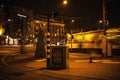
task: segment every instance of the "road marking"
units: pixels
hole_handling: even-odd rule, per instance
[[[34,60],[39,62],[46,61],[46,59],[45,59],[42,59],[38,60]]]
[[[3,64],[8,66],[10,65],[6,63],[5,58],[8,56],[4,56],[1,60]]]
[[[18,51],[11,51],[13,52],[9,51],[0,51],[0,55],[11,55],[9,54],[13,55],[18,53]]]
[[[5,60],[9,55],[5,56],[1,59],[1,60],[4,65],[10,66]],[[12,54],[12,56],[16,56],[18,54]]]
[[[73,62],[89,62],[89,60],[76,60]]]

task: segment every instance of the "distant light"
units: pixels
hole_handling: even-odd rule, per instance
[[[4,30],[1,26],[0,29],[0,37],[4,32]]]
[[[12,19],[8,19],[9,23],[11,20]]]
[[[0,30],[0,35],[2,35],[2,32]]]
[[[26,18],[26,16],[21,14],[17,14],[18,16]]]
[[[33,35],[33,39],[35,36],[36,35]]]
[[[44,27],[46,24],[43,24]]]
[[[102,23],[102,20],[99,20],[99,23]]]
[[[1,5],[1,7],[4,7],[4,5]]]
[[[41,21],[37,20],[34,22],[38,23]]]
[[[8,39],[9,37],[7,34],[6,38]]]
[[[60,45],[59,41],[58,43],[57,41],[57,45]]]
[[[120,35],[116,35],[116,37],[120,37]]]
[[[75,20],[72,20],[73,23]]]

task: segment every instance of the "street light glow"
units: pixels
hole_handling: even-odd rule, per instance
[[[64,4],[66,5],[68,2],[67,0],[64,0],[63,3]]]
[[[99,20],[100,25],[103,21],[101,20]]]
[[[76,21],[74,20],[72,20],[72,23]]]

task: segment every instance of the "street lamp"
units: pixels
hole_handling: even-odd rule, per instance
[[[67,0],[63,0],[63,4],[66,5],[67,5],[68,1]]]

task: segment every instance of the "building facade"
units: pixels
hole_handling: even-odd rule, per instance
[[[21,44],[22,41],[24,41],[24,44],[35,44],[38,36],[39,36],[38,33],[40,28],[42,28],[45,33],[45,37],[46,35],[46,34],[48,26],[48,21],[47,16],[42,16],[38,14],[36,16],[32,10],[24,8],[20,6],[12,5],[0,4],[0,25],[2,25],[2,29],[3,27],[5,31],[4,34],[5,40],[4,40],[6,45],[12,44],[10,45],[17,44]],[[50,28],[52,43],[55,43],[55,41],[57,42],[62,40],[62,39],[64,35],[64,25],[65,25],[62,18],[56,18],[54,19],[50,19],[49,24],[50,22]]]
[[[102,33],[104,33],[104,30],[95,30],[86,32],[82,32],[70,34],[67,34],[67,44],[69,47],[70,48],[74,50],[76,50],[76,49],[82,52],[87,53],[99,53],[107,56],[111,56],[116,54],[120,54],[119,52],[120,50],[120,28],[109,28],[106,32],[106,36]]]
[[[65,29],[65,23],[64,25],[63,19],[59,18],[55,18],[57,19],[50,19],[49,24],[50,33],[51,37],[51,44],[57,44],[57,42],[64,42],[65,38],[65,32],[64,27]],[[32,34],[30,35],[34,37],[32,41],[31,39],[32,42],[36,43],[39,31],[40,28],[44,31],[45,35],[45,42],[46,42],[48,27],[48,21],[46,16],[40,16],[38,19],[38,16],[36,20],[35,18],[34,20],[30,22],[31,26],[31,30],[29,31],[30,33],[28,34]]]

